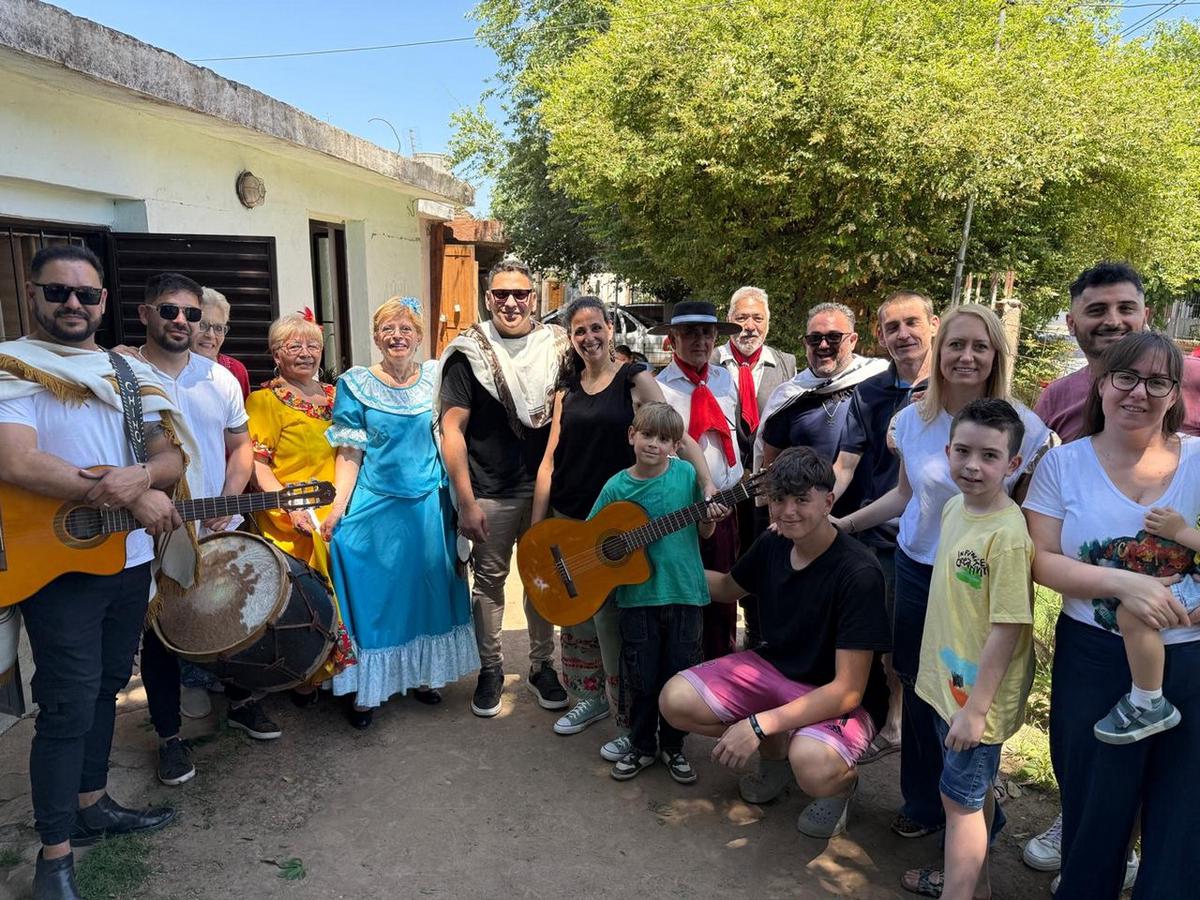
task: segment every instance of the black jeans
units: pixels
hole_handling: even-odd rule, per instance
[[[180,704],[181,693],[180,660],[164,646],[157,633],[151,628],[146,628],[142,643],[141,662],[141,673],[152,723],[157,734],[163,740],[177,735],[181,727]],[[253,696],[250,691],[227,682],[225,682],[225,695],[231,703],[237,704]]]
[[[32,694],[39,707],[30,754],[30,781],[36,828],[44,845],[58,844],[68,839],[78,806],[78,794],[105,789],[114,726],[116,694],[128,683],[148,604],[150,583],[149,562],[109,576],[65,573],[20,604],[36,668],[32,681]]]
[[[703,624],[703,606],[672,604],[661,606],[622,608],[618,611],[622,646],[622,689],[628,696],[631,744],[643,756],[653,756],[657,749],[672,753],[681,751],[686,733],[671,726],[659,713],[658,699],[661,689],[672,676],[700,662]]]
[[[1128,745],[1110,745],[1096,740],[1092,728],[1130,688],[1131,678],[1123,642],[1118,636],[1062,615],[1057,622],[1050,718],[1050,754],[1060,787],[1063,819],[1062,878],[1056,897],[1067,900],[1117,897],[1124,877],[1127,848],[1137,815],[1141,813],[1142,859],[1133,900],[1173,900],[1196,896],[1200,875],[1200,860],[1195,851],[1196,826],[1200,815],[1200,781],[1195,770],[1200,753],[1200,640],[1167,646],[1163,693],[1183,713],[1180,724],[1167,731]]]

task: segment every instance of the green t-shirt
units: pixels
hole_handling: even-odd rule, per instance
[[[1031,569],[1034,548],[1019,508],[1014,502],[983,516],[965,510],[961,493],[945,503],[929,595],[916,691],[947,722],[964,706],[975,684],[982,651],[992,623],[1020,624],[1024,626],[1009,665],[986,716],[982,743],[999,744],[1013,735],[1022,724],[1034,668],[1032,641],[1032,590]]]
[[[649,544],[645,549],[651,566],[651,576],[645,583],[617,587],[616,598],[619,607],[661,606],[670,604],[707,605],[710,601],[699,549],[699,537],[696,525],[691,525]],[[642,507],[651,519],[677,510],[703,499],[692,465],[683,460],[671,458],[665,473],[645,481],[632,477],[627,469],[620,471],[605,483],[589,515],[590,519],[603,507],[617,500],[631,501]]]

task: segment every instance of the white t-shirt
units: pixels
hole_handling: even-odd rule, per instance
[[[222,366],[196,353],[190,353],[189,361],[176,379],[154,367],[155,371],[174,404],[180,409],[198,445],[202,478],[202,492],[196,497],[213,497],[221,495],[225,479],[226,463],[225,432],[245,424],[248,420],[240,387],[234,376]]]
[[[1098,459],[1091,439],[1085,437],[1049,451],[1035,472],[1023,507],[1062,521],[1061,550],[1064,555],[1095,565],[1115,567],[1160,577],[1198,571],[1196,553],[1174,542],[1148,534],[1144,529],[1144,517],[1152,506],[1173,508],[1193,525],[1200,514],[1200,439],[1183,437],[1178,467],[1166,491],[1147,505],[1135,503],[1114,485]],[[1063,596],[1063,612],[1073,619],[1114,633],[1118,630],[1111,600]],[[1200,626],[1167,629],[1160,634],[1166,644],[1200,640]]]
[[[960,491],[951,478],[945,448],[949,441],[952,418],[943,408],[930,423],[920,417],[920,404],[913,403],[897,414],[891,425],[893,440],[912,489],[912,496],[900,518],[897,544],[912,560],[932,566],[937,552],[943,506]],[[1053,432],[1028,408],[1016,401],[1010,401],[1024,423],[1025,433],[1020,450],[1024,464],[1004,481],[1009,494],[1022,473],[1035,463],[1038,452],[1053,439]]]
[[[46,390],[29,396],[0,402],[0,423],[24,425],[36,429],[38,449],[81,467],[135,465],[135,460],[125,436],[122,412],[93,398],[79,406],[64,404]],[[143,528],[128,534],[126,540],[126,568],[149,562],[154,556],[153,542]],[[146,422],[159,421],[158,413],[145,413]]]
[[[723,366],[710,363],[708,367],[708,387],[716,398],[727,422],[735,459],[734,464],[730,467],[725,454],[723,444],[712,431],[704,433],[698,442],[717,490],[724,490],[733,486],[742,478],[743,470],[739,452],[736,432],[738,393],[737,385]],[[695,387],[673,360],[657,377],[665,401],[681,414],[686,432],[690,421],[691,397]]]

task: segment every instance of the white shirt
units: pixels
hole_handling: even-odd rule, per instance
[[[943,507],[950,498],[960,492],[951,477],[945,449],[948,443],[952,418],[943,408],[930,423],[920,417],[920,404],[914,403],[901,410],[891,422],[894,441],[913,494],[900,518],[897,544],[913,561],[933,566],[938,545]],[[1024,423],[1025,435],[1020,448],[1023,465],[1005,480],[1005,490],[1010,493],[1020,476],[1037,462],[1037,455],[1043,446],[1054,440],[1054,434],[1031,410],[1016,401],[1010,401]]]
[[[1068,557],[1099,566],[1117,567],[1155,576],[1183,571],[1188,578],[1196,568],[1196,554],[1176,543],[1150,535],[1144,529],[1144,517],[1151,507],[1169,507],[1179,512],[1190,526],[1195,524],[1200,513],[1200,439],[1183,437],[1178,466],[1166,491],[1146,505],[1137,504],[1113,484],[1097,457],[1091,438],[1084,437],[1048,451],[1036,470],[1023,507],[1061,521],[1061,552]],[[1101,598],[1063,596],[1063,612],[1072,619],[1118,634],[1113,608]],[[1165,644],[1200,640],[1200,626],[1170,628],[1160,633]]]
[[[40,451],[51,454],[79,467],[108,466],[129,466],[137,464],[125,435],[123,414],[115,408],[94,399],[89,399],[79,406],[62,403],[48,391],[40,391],[25,397],[0,401],[0,423],[21,425],[33,428],[37,433],[37,446]],[[126,538],[126,568],[150,562],[154,554],[153,542],[143,528],[128,534]],[[146,422],[158,421],[161,417],[156,413],[145,413]]]
[[[751,367],[751,373],[756,395],[760,389],[763,373],[767,365],[774,365],[774,361],[764,345],[758,359]],[[731,376],[736,378],[735,374],[740,366],[734,358],[729,343],[720,345],[717,350],[717,360],[721,367],[728,371],[732,369]]]
[[[708,364],[708,387],[714,395],[726,419],[735,459],[734,465],[729,467],[722,442],[710,431],[702,435],[698,442],[717,490],[724,490],[733,486],[742,478],[743,472],[736,435],[736,415],[738,399],[738,385],[721,365]],[[664,399],[682,416],[686,433],[690,422],[691,396],[695,387],[673,360],[657,377]]]
[[[154,367],[166,391],[185,418],[199,448],[200,459],[189,461],[189,483],[194,499],[221,496],[225,480],[226,466],[225,432],[244,425],[248,420],[240,387],[235,377],[224,367],[196,353],[189,351],[189,361],[176,379]],[[230,524],[231,529],[242,519],[236,516]]]

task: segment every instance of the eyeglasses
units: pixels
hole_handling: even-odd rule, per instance
[[[83,306],[97,306],[103,298],[103,288],[65,285],[56,283],[40,284],[35,282],[34,285],[42,289],[43,295],[48,302],[60,304],[67,302],[73,293],[76,297]]]
[[[287,355],[292,356],[298,355],[305,351],[315,354],[320,354],[323,348],[321,344],[314,343],[289,343],[278,348]]]
[[[1109,379],[1112,386],[1119,391],[1126,392],[1132,391],[1140,384],[1145,384],[1146,393],[1151,397],[1158,398],[1167,397],[1177,385],[1176,380],[1163,376],[1155,376],[1143,377],[1134,372],[1125,370],[1114,370],[1109,373]]]
[[[804,340],[807,345],[815,349],[819,347],[822,342],[826,342],[832,350],[838,348],[847,334],[835,331],[835,332],[805,334]]]
[[[502,302],[506,301],[510,297],[520,302],[525,301],[533,291],[530,289],[493,289],[490,292],[495,299]]]
[[[198,307],[183,307],[176,304],[165,303],[153,307],[161,318],[168,321],[175,320],[182,311],[187,322],[194,324],[200,322],[202,315],[202,310]]]
[[[223,336],[227,334],[230,327],[226,324],[213,323],[201,320],[199,324],[199,331],[207,333],[210,332],[218,336]]]
[[[389,325],[379,329],[378,333],[381,337],[388,338],[397,335],[410,338],[416,335],[416,329],[411,326],[405,325],[397,327]]]

